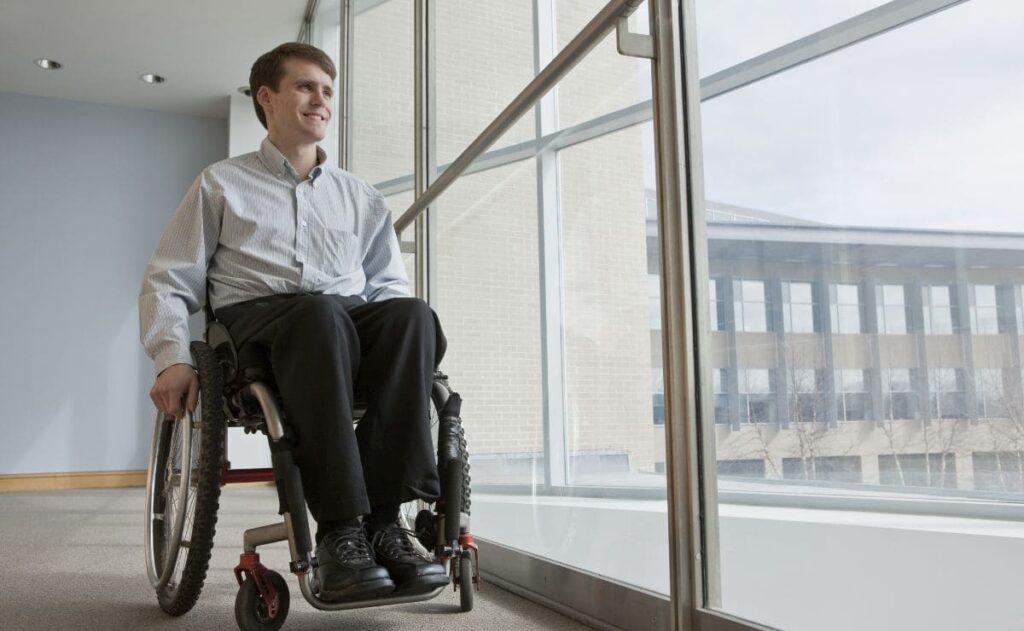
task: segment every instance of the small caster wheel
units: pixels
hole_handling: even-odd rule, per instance
[[[467,550],[459,557],[458,564],[458,577],[460,596],[460,607],[462,612],[468,612],[473,609],[474,595],[473,573],[474,567],[472,553]]]
[[[276,631],[282,627],[288,614],[290,598],[287,583],[279,573],[268,571],[270,581],[277,593],[277,608],[275,615],[271,616],[266,603],[260,594],[255,581],[251,575],[246,577],[237,594],[235,604],[235,617],[240,631]]]

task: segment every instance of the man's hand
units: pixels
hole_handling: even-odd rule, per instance
[[[197,403],[199,390],[199,383],[197,375],[192,366],[188,364],[174,364],[160,373],[150,392],[150,396],[158,410],[179,418],[185,414],[182,405],[183,398],[189,412],[194,411]]]

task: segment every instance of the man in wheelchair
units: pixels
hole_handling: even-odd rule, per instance
[[[146,270],[139,301],[141,339],[158,375],[150,395],[158,410],[177,416],[196,407],[199,383],[190,358],[188,317],[208,299],[217,319],[226,325],[238,347],[258,348],[268,362],[296,442],[296,455],[309,508],[317,523],[316,550],[321,599],[338,602],[370,599],[393,592],[411,595],[430,592],[449,581],[444,566],[419,556],[398,521],[399,504],[416,499],[436,501],[440,490],[429,425],[430,387],[446,343],[435,313],[421,300],[412,298],[390,214],[381,193],[346,171],[325,163],[325,153],[316,144],[325,138],[336,71],[330,57],[312,46],[288,42],[261,56],[252,66],[250,86],[256,114],[269,133],[258,151],[215,163],[198,175],[167,227]],[[356,429],[352,420],[354,392],[364,392],[368,409]]]

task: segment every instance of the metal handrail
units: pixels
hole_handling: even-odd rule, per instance
[[[592,49],[616,26],[620,19],[629,17],[643,0],[611,0],[569,43],[512,101],[476,138],[456,159],[413,203],[395,222],[395,230],[399,234],[407,227],[484,152],[509,129],[579,62]]]

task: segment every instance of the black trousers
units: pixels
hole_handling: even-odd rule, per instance
[[[369,304],[356,297],[314,294],[270,296],[218,309],[217,318],[227,326],[242,356],[245,345],[256,345],[269,361],[283,404],[285,417],[297,437],[296,456],[309,509],[318,523],[343,521],[371,513],[371,509],[418,499],[433,501],[439,496],[439,484],[429,425],[430,393],[434,371],[444,354],[447,344],[435,313],[424,301],[414,298],[398,298]],[[353,428],[352,404],[357,393],[366,398],[367,410],[357,428]]]

